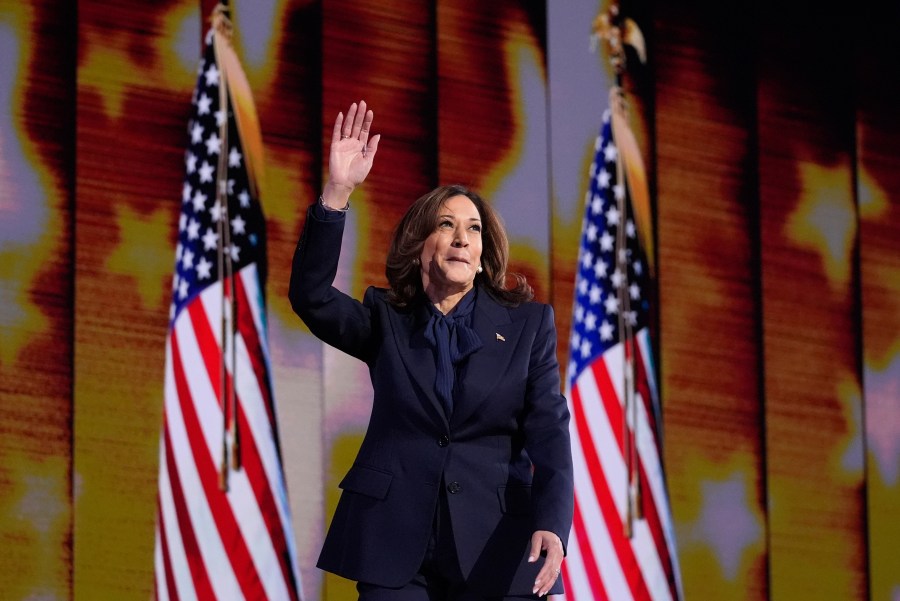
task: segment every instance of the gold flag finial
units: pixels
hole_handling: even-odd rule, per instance
[[[640,29],[632,19],[621,16],[618,4],[614,3],[605,11],[601,11],[595,18],[592,25],[592,36],[595,41],[599,39],[605,42],[610,56],[610,61],[617,74],[621,74],[625,68],[625,46],[632,46],[642,64],[646,62],[646,47],[643,35]]]

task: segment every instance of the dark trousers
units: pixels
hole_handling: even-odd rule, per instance
[[[398,588],[389,588],[361,582],[357,583],[360,601],[522,601],[528,599],[538,599],[537,595],[519,596],[503,596],[485,597],[469,590],[460,569],[453,537],[452,526],[446,498],[446,489],[443,485],[433,523],[432,535],[428,545],[423,563],[415,577],[405,586]]]

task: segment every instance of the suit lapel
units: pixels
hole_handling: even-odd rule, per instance
[[[407,370],[417,386],[423,391],[427,403],[445,427],[449,427],[446,413],[435,392],[436,370],[434,352],[430,344],[424,337],[424,327],[428,318],[427,307],[421,306],[408,313],[392,313],[396,318],[394,330],[397,344],[401,358]]]
[[[516,349],[521,332],[521,327],[510,320],[508,309],[500,305],[482,289],[479,294],[473,316],[472,327],[481,339],[483,345],[481,349],[468,357],[465,377],[454,405],[454,410],[451,421],[455,425],[461,425],[487,399],[489,394],[504,375]]]

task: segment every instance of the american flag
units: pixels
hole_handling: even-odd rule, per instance
[[[662,469],[659,409],[649,328],[649,266],[640,242],[621,157],[613,136],[612,112],[607,110],[596,143],[582,228],[566,383],[572,418],[570,423],[575,473],[575,509],[573,525],[562,573],[567,601],[682,599],[681,586],[665,480]]]
[[[160,600],[209,599],[300,600],[301,587],[277,432],[266,331],[265,279],[266,269],[265,222],[239,132],[239,125],[246,141],[249,126],[259,127],[256,121],[236,123],[233,81],[247,81],[232,66],[236,61],[223,65],[223,51],[232,52],[224,18],[220,14],[206,39],[188,126],[189,144],[185,154],[186,172],[182,195],[166,351],[163,422],[161,435],[155,558],[155,597]]]

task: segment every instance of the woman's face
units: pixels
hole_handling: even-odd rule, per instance
[[[430,298],[441,297],[460,292],[466,291],[472,287],[480,262],[482,250],[482,222],[476,206],[469,198],[463,195],[457,195],[448,199],[440,208],[434,230],[425,240],[420,257],[423,288]]]

